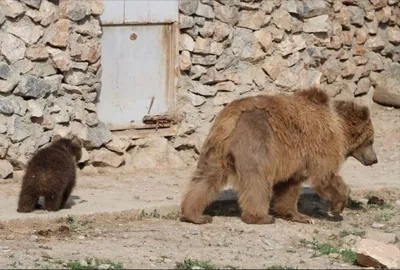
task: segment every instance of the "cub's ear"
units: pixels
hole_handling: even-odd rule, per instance
[[[370,112],[368,108],[368,107],[363,106],[358,108],[358,112],[357,113],[359,117],[362,121],[367,121],[370,117]]]
[[[52,143],[53,143],[61,139],[62,139],[61,135],[57,134],[53,136],[51,142]]]
[[[71,141],[73,145],[79,148],[82,148],[83,146],[83,144],[81,140],[76,135],[72,135],[71,137]]]

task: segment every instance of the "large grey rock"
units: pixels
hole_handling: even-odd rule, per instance
[[[8,97],[11,102],[13,107],[14,113],[15,114],[19,116],[25,116],[28,107],[27,103],[22,97],[14,95]]]
[[[1,160],[0,161],[0,179],[4,179],[11,175],[13,172],[13,167],[9,161],[3,159]]]
[[[219,21],[217,20],[213,22],[214,24],[214,35],[213,37],[215,41],[220,42],[224,40],[230,35],[231,31],[231,29],[229,25]]]
[[[387,33],[389,41],[393,44],[395,45],[399,45],[400,43],[400,30],[399,28],[391,27],[387,29]]]
[[[262,58],[266,55],[261,48],[261,46],[251,30],[242,28],[238,28],[234,30],[232,44],[231,46],[234,53],[236,53],[242,60],[251,61],[255,61]]]
[[[34,66],[32,70],[27,73],[35,77],[45,77],[56,74],[57,72],[55,68],[51,65],[50,61],[43,61],[39,62],[34,62]]]
[[[21,2],[17,1],[8,1],[4,3],[5,5],[5,6],[0,3],[0,6],[1,8],[6,10],[6,16],[14,19],[23,14],[27,11],[26,10],[24,6]]]
[[[26,57],[31,60],[35,61],[40,60],[44,60],[48,59],[49,55],[49,54],[44,44],[37,44],[37,45],[33,45],[28,48],[26,52]]]
[[[210,66],[215,65],[217,61],[216,56],[217,55],[204,55],[206,56],[200,55],[192,55],[192,64],[197,65]]]
[[[282,3],[286,4],[285,5],[287,11],[294,14],[297,14],[305,18],[309,18],[325,14],[327,14],[330,8],[326,1],[305,0],[301,1],[292,0],[288,0]]]
[[[102,31],[99,20],[98,20],[91,17],[90,18],[77,23],[77,24],[74,28],[76,32],[81,34],[84,35],[88,35],[95,38],[100,36],[102,33]]]
[[[192,66],[190,54],[190,52],[186,51],[182,51],[179,58],[179,65],[181,70],[190,70]]]
[[[6,98],[0,98],[0,113],[3,114],[12,114],[14,111],[14,109],[10,100]]]
[[[282,56],[286,56],[293,53],[297,51],[300,51],[306,48],[306,43],[302,36],[303,35],[291,35],[293,36],[288,36],[278,45],[278,49]]]
[[[112,136],[111,135],[111,131],[108,129],[106,124],[100,121],[96,127],[89,127],[88,130],[88,141],[87,143],[88,147],[94,147],[96,148],[101,146],[107,143],[111,140]]]
[[[39,25],[35,25],[32,21],[32,20],[27,17],[22,17],[19,21],[12,23],[6,23],[5,28],[7,32],[19,38],[28,44],[35,44],[44,33],[43,28]]]
[[[351,24],[355,25],[359,27],[363,26],[364,24],[364,17],[365,13],[364,10],[357,6],[349,6],[346,8],[350,11],[351,17]]]
[[[65,73],[65,81],[67,84],[79,86],[77,85],[92,85],[97,81],[94,75],[95,74],[93,74],[89,72],[84,72],[76,70],[69,70],[69,71]]]
[[[184,14],[189,15],[193,15],[196,11],[198,7],[199,3],[199,1],[197,0],[180,0],[179,6],[179,10]]]
[[[273,43],[272,36],[270,32],[265,28],[264,28],[255,32],[254,34],[256,38],[259,42],[264,51],[268,52]]]
[[[146,138],[146,147],[135,147],[131,153],[132,162],[126,164],[138,168],[156,168],[161,165],[168,166],[172,168],[181,168],[186,166],[182,160],[179,156],[177,151],[168,140],[162,137],[158,136]]]
[[[211,6],[200,3],[198,3],[198,5],[197,9],[195,13],[196,15],[210,19],[213,19],[214,17],[214,12],[212,7]]]
[[[303,31],[309,33],[317,33],[321,32],[325,33],[329,31],[332,27],[332,25],[330,21],[329,20],[329,16],[327,15],[321,15],[316,17],[310,18],[306,20],[303,26]]]
[[[57,5],[50,1],[42,1],[41,5],[39,10],[41,18],[42,18],[40,23],[41,23],[42,26],[47,26],[59,19],[59,9]]]
[[[46,29],[44,36],[44,39],[53,46],[58,47],[66,47],[68,43],[69,31],[71,22],[67,19],[61,19],[56,22]]]
[[[238,62],[226,69],[223,73],[225,75],[226,79],[231,81],[238,85],[253,85],[254,73],[255,75],[257,68],[249,62],[241,61],[239,62]]]
[[[100,59],[101,51],[101,45],[98,39],[91,39],[84,43],[78,45],[79,47],[79,61],[86,61],[90,63],[91,64],[95,63]]]
[[[357,86],[357,87],[354,94],[357,96],[367,94],[371,86],[370,80],[367,78],[362,78],[358,81]]]
[[[264,12],[260,11],[256,11],[242,10],[239,16],[239,20],[237,26],[247,28],[254,30],[256,30],[260,29],[262,25],[263,25],[265,20],[265,16]]]
[[[239,18],[239,15],[238,8],[233,6],[225,5],[219,3],[215,1],[214,6],[215,18],[221,21],[230,25],[234,25],[238,22]]]
[[[64,76],[57,74],[59,75],[55,75],[44,78],[44,80],[46,83],[50,85],[50,92],[57,92],[60,88],[63,77]]]
[[[395,246],[382,243],[375,240],[369,239],[362,239],[358,247],[356,253],[358,265],[359,264],[366,267],[398,269],[400,266],[400,250]]]
[[[23,41],[13,35],[6,33],[8,34],[1,35],[1,31],[0,34],[0,38],[2,39],[0,43],[0,53],[11,63],[15,63],[15,62],[24,58],[26,50],[26,47]]]
[[[333,83],[339,74],[340,72],[340,63],[339,61],[335,59],[331,59],[331,60],[326,61],[323,65],[321,70],[323,74],[323,75],[327,80],[328,83]]]
[[[28,75],[22,78],[19,84],[14,93],[17,95],[25,97],[30,97],[37,98],[41,97],[50,92],[52,86],[43,79],[38,78]]]
[[[384,105],[400,108],[400,63],[392,63],[389,69],[387,69],[379,73],[375,72],[371,72],[370,77],[371,82],[375,89],[373,100],[378,103]]]
[[[265,60],[263,65],[262,68],[269,76],[271,79],[275,81],[281,72],[286,69],[286,64],[284,59],[279,55],[274,55],[270,57],[269,57]]]
[[[60,4],[60,12],[64,18],[65,17],[66,17],[73,21],[79,21],[85,18],[86,14],[88,14],[88,8],[85,2],[87,1],[61,1]]]
[[[123,155],[120,155],[114,152],[108,150],[104,148],[99,149],[91,151],[90,155],[91,157],[91,163],[95,166],[110,166],[116,168],[117,168],[123,164],[124,160],[124,159]]]
[[[52,48],[48,47],[50,48],[47,48],[48,53],[49,53],[52,64],[53,67],[58,69],[63,72],[68,71],[71,69],[72,63],[69,55],[67,51],[63,51],[58,49]]]
[[[179,82],[180,86],[180,90],[181,89],[185,92],[192,92],[192,93],[206,97],[212,97],[216,95],[217,91],[218,90],[214,87],[208,86],[209,85],[204,85],[197,81],[193,81],[186,77],[185,77]]]
[[[10,78],[12,74],[11,75],[11,70],[10,66],[6,63],[4,62],[0,62],[0,79],[7,80]]]
[[[373,51],[380,51],[385,48],[385,43],[383,39],[378,35],[374,36],[370,36],[366,42],[365,43],[365,47]]]
[[[23,2],[27,5],[34,8],[38,9],[39,8],[42,1],[43,0],[21,0],[21,2]]]
[[[34,63],[28,59],[26,58],[23,59],[18,61],[17,61],[12,65],[15,70],[18,74],[25,74],[32,70],[34,66]]]
[[[283,9],[277,9],[273,14],[273,21],[276,26],[280,29],[288,31],[290,31],[292,27],[291,22],[292,22],[290,14],[285,10]]]
[[[13,143],[16,143],[21,141],[27,138],[32,135],[32,126],[31,122],[29,118],[25,117],[15,116],[15,115],[10,119],[10,123],[8,133]]]
[[[181,34],[179,40],[179,50],[184,50],[188,51],[193,52],[195,46],[195,42],[191,36],[187,34]]]
[[[180,29],[185,29],[192,28],[196,23],[195,19],[193,17],[181,14],[179,16],[179,23]],[[201,18],[205,19],[202,17],[198,17],[196,18]],[[191,2],[193,1],[189,1],[187,2]]]
[[[104,5],[103,0],[93,0],[91,1],[86,1],[87,13],[85,14],[90,15],[102,15],[104,11]]]

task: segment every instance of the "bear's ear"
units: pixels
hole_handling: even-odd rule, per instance
[[[76,135],[72,135],[71,138],[71,140],[72,144],[78,148],[82,148],[83,144],[81,140]]]
[[[370,112],[368,108],[364,106],[363,106],[359,108],[358,113],[359,118],[363,121],[367,121],[370,117]]]
[[[51,142],[52,143],[53,143],[61,139],[62,139],[61,135],[57,134],[53,136]]]

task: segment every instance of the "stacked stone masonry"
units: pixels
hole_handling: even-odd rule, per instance
[[[7,177],[16,169],[23,169],[31,156],[41,147],[47,145],[54,134],[66,134],[68,130],[72,130],[84,140],[86,148],[98,147],[111,140],[111,134],[103,123],[98,121],[95,102],[101,86],[100,82],[101,70],[100,62],[101,46],[100,42],[101,30],[99,16],[103,11],[103,2],[94,0],[83,1],[14,0],[0,0],[0,156],[2,160],[0,177]]]
[[[179,81],[178,98],[186,115],[186,119],[182,126],[181,133],[190,137],[178,141],[177,148],[186,145],[201,145],[217,113],[229,102],[237,98],[250,95],[292,92],[297,89],[320,85],[332,98],[353,100],[370,106],[373,101],[386,105],[400,107],[400,0],[267,0],[183,0],[180,4],[180,62],[181,76]]]
[[[350,99],[369,103],[373,101],[386,105],[400,107],[400,16],[400,0],[219,0],[180,0],[180,17],[179,64],[181,72],[177,89],[178,106],[182,116],[178,135],[166,138],[155,137],[140,139],[112,134],[97,117],[96,106],[101,87],[101,34],[100,17],[104,8],[101,0],[0,0],[0,177],[4,178],[17,169],[23,169],[33,153],[50,142],[51,137],[55,134],[75,133],[84,141],[86,150],[81,161],[87,164],[116,167],[127,166],[155,168],[162,163],[184,166],[195,161],[216,114],[229,102],[237,98],[250,95],[292,92],[296,89],[320,84],[333,98]]]

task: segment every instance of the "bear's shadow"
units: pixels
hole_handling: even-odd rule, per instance
[[[65,207],[62,209],[69,209],[73,206],[77,204],[76,201],[81,199],[80,198],[80,197],[75,195],[71,195],[68,200]],[[40,197],[37,204],[35,208],[37,210],[44,210],[45,200],[44,202],[44,197]],[[61,208],[60,210],[62,210]]]
[[[300,213],[304,214],[316,219],[321,219],[333,221],[340,221],[343,219],[341,216],[333,217],[328,214],[329,206],[329,202],[323,198],[318,195],[312,188],[307,187],[303,187],[301,195],[298,201],[298,209]],[[235,190],[229,189],[230,190],[225,190],[205,209],[204,214],[215,216],[240,216],[241,210],[237,200],[237,194]],[[273,201],[271,203],[270,212],[272,215],[276,215],[273,211]]]

